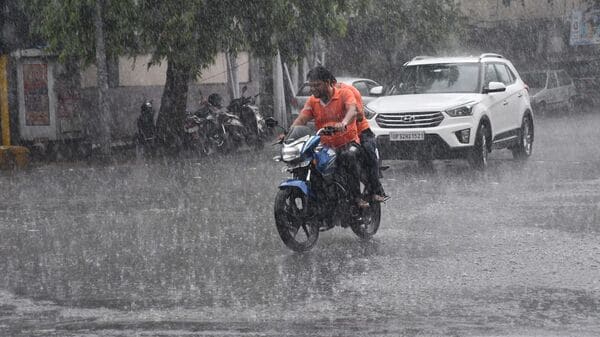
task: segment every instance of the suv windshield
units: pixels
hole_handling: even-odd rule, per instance
[[[538,73],[526,73],[522,74],[522,78],[525,83],[531,88],[545,88],[546,84],[546,73],[540,72],[536,72]]]
[[[479,92],[479,63],[447,63],[445,64],[432,64],[409,66],[404,67],[400,75],[399,84],[393,89],[391,94],[397,95],[414,94],[443,93],[475,93]]]

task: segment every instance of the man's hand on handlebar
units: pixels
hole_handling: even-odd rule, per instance
[[[335,130],[342,131],[346,129],[346,124],[343,122],[339,122],[334,125]]]

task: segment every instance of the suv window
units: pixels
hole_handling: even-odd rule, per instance
[[[479,64],[475,63],[442,63],[438,64],[431,64],[408,66],[403,67],[397,88],[392,94],[400,94],[398,95],[411,94],[440,93],[474,93],[479,91]]]
[[[496,71],[498,75],[500,82],[501,82],[508,86],[509,85],[513,84],[515,82],[515,78],[511,75],[510,71],[505,64],[495,64]]]
[[[491,82],[500,82],[500,80],[496,71],[494,64],[486,64],[485,67],[485,77],[484,86],[486,86]]]
[[[570,76],[563,70],[558,72],[558,78],[559,86],[567,86],[572,85],[572,80]]]

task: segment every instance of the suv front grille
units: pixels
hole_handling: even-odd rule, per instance
[[[377,124],[382,128],[425,128],[438,126],[443,121],[444,117],[441,112],[437,111],[438,112],[414,112],[391,114],[392,113],[378,114],[376,120]]]

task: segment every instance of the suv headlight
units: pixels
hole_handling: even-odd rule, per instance
[[[459,117],[468,116],[472,115],[472,111],[474,104],[473,102],[469,102],[471,103],[464,104],[457,107],[451,108],[444,111],[450,116],[453,117]]]
[[[364,106],[364,110],[365,118],[367,119],[371,119],[375,117],[377,113],[373,110],[369,108],[366,106]]]

